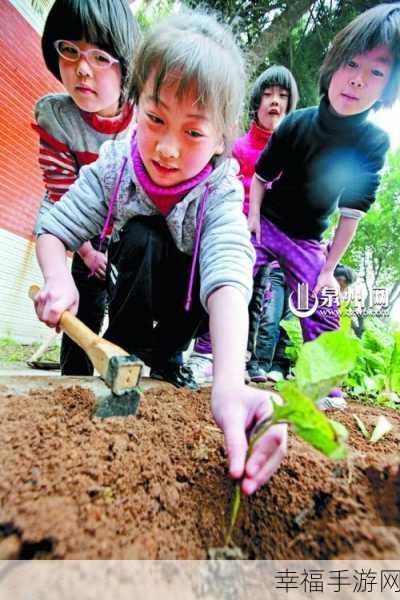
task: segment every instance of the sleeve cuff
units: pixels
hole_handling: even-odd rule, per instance
[[[366,213],[360,210],[356,209],[343,207],[344,208],[340,208],[339,213],[340,211],[340,215],[348,218],[352,218],[358,220],[365,216]]]
[[[256,172],[255,171],[255,175],[257,179],[266,184],[267,182],[268,184],[268,181],[262,177]]]

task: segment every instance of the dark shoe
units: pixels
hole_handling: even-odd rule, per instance
[[[257,383],[264,383],[267,381],[267,377],[265,371],[261,368],[257,366],[249,366],[247,370],[247,373],[250,378],[251,381]]]
[[[150,374],[151,378],[167,382],[172,384],[178,388],[185,387],[194,390],[198,390],[199,388],[190,369],[181,365],[174,364],[172,365],[167,365],[163,367],[155,367],[151,369]]]

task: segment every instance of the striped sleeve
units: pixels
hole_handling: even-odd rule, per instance
[[[39,163],[42,173],[44,184],[51,202],[57,202],[75,181],[78,175],[78,166],[74,157],[67,146],[57,140],[37,124],[32,124],[33,129],[39,134]]]

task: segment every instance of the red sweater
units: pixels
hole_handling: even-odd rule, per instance
[[[233,147],[232,153],[234,158],[238,160],[240,167],[240,177],[244,186],[245,196],[243,208],[244,213],[247,215],[249,210],[249,196],[251,180],[254,174],[256,161],[267,144],[273,132],[262,128],[253,121],[249,130],[245,135],[237,139]]]

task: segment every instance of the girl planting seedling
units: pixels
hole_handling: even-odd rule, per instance
[[[104,143],[97,161],[83,168],[76,183],[43,217],[38,226],[37,256],[46,282],[35,300],[38,317],[54,328],[65,308],[76,312],[79,299],[75,285],[66,266],[66,248],[74,250],[113,223],[114,239],[109,248],[109,271],[111,294],[109,310],[110,324],[105,337],[140,357],[161,377],[177,385],[190,385],[190,373],[171,363],[171,357],[187,347],[208,312],[214,356],[214,377],[211,402],[214,418],[224,432],[231,477],[240,479],[243,492],[250,495],[268,480],[277,469],[286,453],[287,425],[274,425],[258,442],[249,461],[245,461],[247,446],[246,431],[270,415],[273,406],[263,391],[247,387],[244,382],[245,356],[248,326],[247,304],[251,296],[254,253],[243,213],[243,188],[237,177],[237,165],[227,157],[241,113],[245,78],[242,56],[230,33],[210,17],[194,13],[171,16],[148,34],[136,57],[131,94],[137,105],[137,127],[129,141]]]

